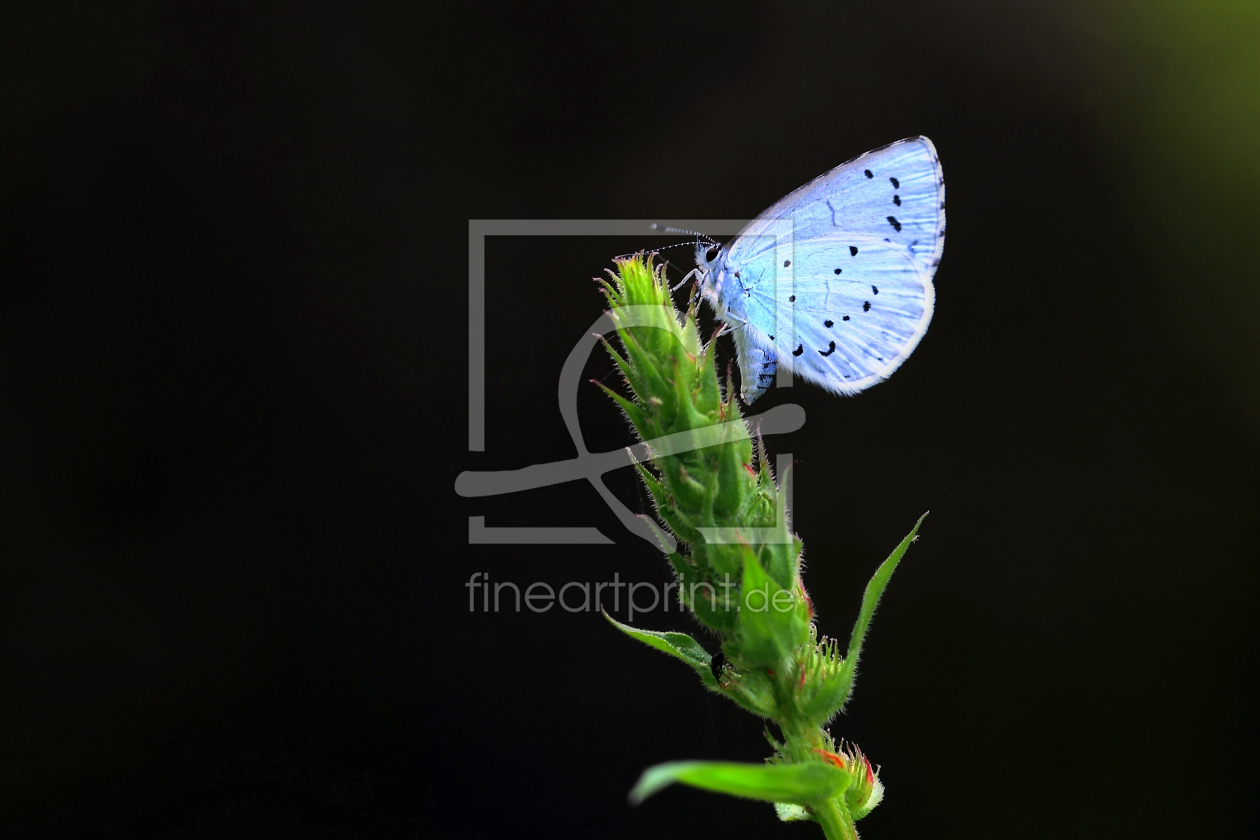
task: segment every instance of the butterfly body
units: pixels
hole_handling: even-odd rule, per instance
[[[902,140],[849,161],[789,194],[755,219],[726,246],[699,244],[696,250],[701,295],[712,305],[718,318],[731,326],[741,373],[741,392],[749,404],[768,389],[780,367],[836,393],[853,394],[887,378],[916,347],[930,321],[935,300],[932,279],[945,243],[944,183],[936,150],[926,137]]]

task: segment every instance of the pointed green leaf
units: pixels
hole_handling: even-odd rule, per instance
[[[602,383],[594,383],[618,404],[627,418],[636,429],[641,431],[644,427],[646,415],[640,407],[620,396]]]
[[[717,682],[710,668],[711,657],[700,644],[685,633],[673,632],[659,632],[637,629],[616,620],[604,612],[604,617],[616,627],[629,636],[685,662],[698,672],[707,687],[719,691]]]
[[[799,764],[760,765],[725,762],[681,761],[657,765],[645,770],[629,797],[632,803],[637,804],[658,791],[676,782],[730,795],[778,803],[805,805],[830,799],[840,794],[849,785],[850,775],[840,768],[819,762]]]
[[[634,393],[639,394],[643,389],[642,379],[630,361],[618,353],[606,337],[601,336],[600,340],[606,351],[612,359],[624,379]]]
[[[624,297],[617,287],[604,278],[595,278],[596,282],[600,285],[602,291],[608,299],[611,305],[618,306],[624,306],[625,302]],[[616,275],[611,272],[607,273],[616,280]]]
[[[865,590],[860,614],[852,632],[848,653],[841,668],[841,676],[839,693],[841,700],[839,708],[843,708],[852,693],[855,670],[861,651],[865,635],[883,591],[900,560],[909,546],[915,540],[919,528],[927,512],[917,522],[912,530],[876,571]]]
[[[621,623],[604,613],[605,618],[628,635],[685,662],[696,670],[707,688],[727,698],[748,711],[762,717],[768,717],[773,706],[773,699],[769,692],[756,692],[757,685],[748,686],[738,679],[734,685],[723,688],[714,676],[710,666],[711,656],[687,634],[672,632],[662,633],[637,629]]]

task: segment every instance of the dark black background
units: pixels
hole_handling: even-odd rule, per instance
[[[487,452],[467,452],[467,239],[468,219],[749,218],[797,185],[866,149],[921,132],[936,141],[948,180],[950,225],[932,330],[892,381],[847,400],[802,385],[764,399],[804,405],[806,428],[768,444],[797,458],[795,519],[823,632],[846,636],[866,578],[924,510],[932,511],[876,617],[854,703],[833,728],[882,764],[887,800],[861,825],[865,837],[1241,837],[1260,828],[1255,788],[1260,337],[1254,247],[1260,212],[1257,15],[1238,4],[903,3],[570,5],[431,8],[410,4],[32,4],[0,26],[0,828],[6,837],[492,837],[817,837],[817,827],[779,825],[769,806],[675,788],[632,810],[624,798],[643,766],[680,757],[758,761],[768,752],[755,719],[703,691],[686,668],[619,635],[595,613],[469,613],[465,581],[478,570],[498,581],[667,581],[664,559],[622,529],[589,486],[575,484],[485,501],[456,497],[456,474],[571,457],[554,396],[559,364],[603,307],[590,278],[655,238],[496,238],[487,245]],[[607,547],[468,546],[466,522],[476,514],[496,525],[596,525],[617,542]],[[630,442],[618,413],[590,386],[579,405],[592,450]],[[628,473],[609,482],[634,510],[647,504]],[[687,618],[657,611],[639,623],[690,630]],[[614,382],[609,362],[595,355],[586,375]]]

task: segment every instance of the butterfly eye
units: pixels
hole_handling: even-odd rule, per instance
[[[706,260],[710,262],[715,261],[721,252],[721,248],[720,245],[715,244],[710,246],[705,253]]]

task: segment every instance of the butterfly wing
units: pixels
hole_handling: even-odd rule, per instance
[[[945,228],[944,179],[936,149],[927,137],[918,137],[899,141],[844,163],[785,196],[751,222],[727,247],[733,261],[744,262],[775,248],[775,227],[790,219],[792,237],[799,243],[837,233],[873,237],[904,248],[921,269],[932,275],[943,251]]]
[[[775,286],[753,286],[747,304],[750,322],[776,324],[778,307],[784,309],[788,328],[765,334],[780,361],[800,376],[836,393],[853,394],[887,378],[911,354],[926,331],[932,314],[935,295],[930,276],[922,272],[906,249],[880,240],[848,236],[826,237],[796,243],[793,264],[799,267],[785,301],[771,294]],[[757,347],[754,330],[744,343]]]
[[[888,377],[915,348],[930,323],[934,302],[933,275],[944,246],[944,180],[934,148],[927,138],[914,138],[871,152],[835,169],[783,198],[750,224],[731,244],[725,264],[740,280],[728,293],[747,324],[735,330],[745,402],[752,402],[768,385],[766,358],[772,357],[807,379],[838,393],[855,393]],[[781,235],[790,229],[788,242]]]

